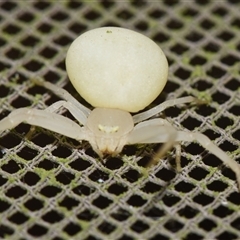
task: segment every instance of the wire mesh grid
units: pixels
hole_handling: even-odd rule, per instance
[[[142,145],[126,146],[118,157],[109,157],[102,163],[87,142],[78,142],[37,127],[29,134],[30,126],[23,123],[14,129],[0,133],[0,239],[7,239],[89,239],[116,239],[120,240],[141,239],[240,239],[240,197],[234,173],[218,159],[196,143],[183,143],[181,157],[182,173],[176,173],[174,159],[174,151],[169,154],[145,174],[143,168],[159,147],[159,145]],[[240,32],[239,1],[230,0],[226,1],[104,1],[0,1],[0,69],[1,73],[0,86],[0,120],[16,108],[25,107],[44,109],[59,98],[44,88],[36,85],[32,81],[36,76],[65,88],[81,102],[90,107],[76,92],[68,80],[64,61],[67,50],[71,42],[82,33],[93,28],[105,26],[120,26],[140,32],[154,40],[164,50],[170,65],[169,80],[163,92],[149,107],[156,105],[165,100],[190,95],[209,101],[207,105],[176,106],[165,110],[164,115],[176,128],[202,132],[206,135],[235,160],[240,163],[240,126],[239,122],[240,102]],[[72,119],[70,113],[62,109],[60,113]]]

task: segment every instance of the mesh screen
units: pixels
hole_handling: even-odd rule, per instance
[[[161,240],[172,239],[240,239],[240,198],[234,173],[217,158],[196,143],[183,143],[181,157],[182,173],[176,173],[174,150],[144,175],[144,167],[158,149],[158,144],[126,146],[118,157],[109,157],[102,163],[87,142],[79,142],[37,127],[29,133],[30,126],[22,123],[14,129],[0,133],[0,239],[31,239],[35,238],[56,240],[65,239],[116,239],[120,240],[141,239]],[[190,95],[208,101],[209,104],[171,107],[161,114],[179,129],[187,129],[204,133],[235,160],[240,163],[240,126],[239,122],[240,104],[240,28],[239,1],[230,0],[222,1],[169,1],[78,1],[0,1],[0,120],[16,108],[25,107],[44,109],[59,98],[44,88],[34,84],[31,80],[37,76],[63,87],[84,104],[90,107],[76,92],[68,80],[64,63],[67,50],[71,42],[84,31],[103,26],[120,26],[140,32],[154,40],[164,50],[170,65],[169,80],[163,92],[148,108],[152,107],[165,100]],[[68,111],[61,109],[60,113],[72,119]]]

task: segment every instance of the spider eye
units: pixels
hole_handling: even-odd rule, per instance
[[[110,126],[99,124],[98,125],[98,129],[103,132],[106,133],[113,133],[118,132],[119,128],[119,126]]]

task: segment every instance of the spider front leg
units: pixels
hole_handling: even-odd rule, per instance
[[[191,96],[187,96],[189,97],[185,97],[174,99],[168,100],[144,112],[134,115],[133,118],[134,123],[138,123],[147,119],[157,114],[158,114],[167,108],[170,107],[181,104],[193,102],[201,102],[201,101]]]
[[[129,136],[128,144],[147,143],[165,143],[163,147],[168,145],[168,149],[176,143],[183,141],[192,142],[196,141],[210,152],[216,156],[225,164],[230,167],[235,174],[238,184],[239,191],[240,189],[240,167],[238,163],[233,160],[222,150],[217,146],[206,136],[198,132],[192,132],[176,131],[166,120],[160,119],[153,119],[137,124],[132,132]],[[177,169],[181,165],[178,163],[180,155],[179,149],[177,149],[176,152]],[[164,152],[160,150],[158,156],[162,156],[167,151],[165,150]],[[170,135],[169,129],[172,133]]]
[[[70,102],[68,102],[64,100],[59,100],[48,107],[44,110],[43,111],[47,112],[54,113],[62,107],[66,108],[80,124],[84,126],[85,125],[87,121],[87,117],[86,116],[78,107],[74,105]],[[36,126],[31,126],[30,130],[29,131],[26,136],[27,139],[31,139],[31,137],[34,131]]]
[[[54,93],[60,97],[61,97],[65,100],[61,100],[54,103],[45,109],[44,111],[53,113],[60,109],[62,107],[66,108],[81,125],[85,125],[87,121],[87,118],[90,113],[90,109],[87,108],[81,104],[70,94],[64,89],[62,89],[59,87],[54,85],[49,82],[45,82],[41,80],[36,80],[36,78],[33,82],[46,88],[50,90]],[[35,126],[32,126],[29,131],[26,137],[30,138],[35,129]]]
[[[36,84],[44,87],[48,89],[54,93],[58,96],[63,99],[70,104],[74,106],[81,111],[86,118],[87,118],[91,111],[91,110],[86,107],[80,103],[69,93],[64,89],[63,89],[60,87],[49,82],[46,82],[39,79],[33,79],[32,81]]]
[[[152,119],[147,121],[143,122],[140,123],[135,126],[133,130],[130,134],[128,140],[128,144],[147,143],[164,143],[162,147],[157,152],[153,158],[149,163],[147,167],[154,164],[159,161],[159,159],[163,156],[174,146],[177,133],[177,131],[170,124],[167,120],[161,119]],[[176,157],[178,169],[179,169],[180,161],[181,160]]]
[[[16,110],[15,110],[6,117],[0,121],[0,132],[9,129],[11,129],[23,122],[25,122],[32,125],[42,127],[46,129],[50,130],[68,137],[78,140],[84,140],[86,139],[85,132],[78,124],[67,118],[60,115],[42,110],[35,109],[21,108]]]
[[[85,125],[87,121],[87,116],[83,113],[81,109],[74,105],[70,102],[65,101],[63,100],[59,100],[48,107],[43,111],[45,111],[54,113],[62,107],[66,108],[81,125]]]

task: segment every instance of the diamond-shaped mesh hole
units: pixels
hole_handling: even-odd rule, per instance
[[[23,165],[18,163],[15,162],[17,161],[11,160],[9,161],[5,164],[4,163],[1,167],[1,169],[11,174],[16,173],[21,169],[22,169]]]
[[[183,228],[184,225],[180,222],[172,219],[173,220],[169,220],[165,225],[164,223],[164,227],[168,230],[173,233],[177,232],[182,228]]]
[[[132,183],[137,181],[141,176],[141,175],[138,171],[134,170],[131,170],[127,171],[124,175],[123,173],[122,178],[126,178],[128,181]]]
[[[22,148],[18,153],[18,156],[26,160],[30,160],[34,159],[35,155],[36,157],[38,153],[37,151],[33,149],[28,147],[26,147]]]
[[[26,65],[25,63],[25,68],[30,71],[35,72],[39,70],[43,67],[43,64],[40,62],[36,60],[33,60],[29,61]]]
[[[186,36],[186,38],[187,40],[192,42],[196,42],[202,39],[203,38],[202,34],[196,32],[192,32]]]
[[[4,136],[5,137],[0,138],[0,145],[5,148],[9,149],[13,148],[17,146],[21,143],[21,139],[15,135],[11,134],[8,134]]]
[[[188,79],[190,75],[190,71],[187,70],[182,68],[180,68],[173,74],[176,74],[174,75],[178,77],[183,80],[184,80]]]
[[[87,209],[85,210],[84,210],[76,216],[81,220],[87,221],[91,221],[93,219],[97,217],[97,214],[94,213]]]
[[[160,186],[157,184],[151,182],[147,182],[143,188],[142,187],[142,191],[146,192],[147,193],[154,193],[159,191],[160,189],[161,191],[161,186]]]
[[[55,223],[59,222],[63,219],[63,215],[53,210],[51,211],[50,211],[43,215],[42,218],[43,220],[52,224]]]
[[[5,11],[9,11],[9,12],[16,8],[17,7],[17,3],[11,2],[3,2],[1,5],[1,9],[4,9]]]
[[[183,11],[183,15],[186,16],[191,17],[195,17],[198,13],[199,12],[194,9],[188,8],[187,8]]]
[[[205,64],[207,61],[204,57],[200,56],[196,56],[192,58],[190,62],[190,64],[194,66],[199,65],[201,66]]]
[[[220,192],[225,190],[227,188],[227,184],[224,183],[220,181],[215,180],[217,181],[214,181],[208,184],[207,187],[209,190],[214,191]]]
[[[228,208],[224,206],[220,206],[218,207],[213,210],[213,214],[216,216],[217,216],[221,218],[227,217],[227,216],[232,214],[233,212],[233,210]]]
[[[174,45],[171,49],[171,51],[179,55],[180,55],[187,51],[188,49],[188,47],[182,44],[177,43],[177,44]]]
[[[177,19],[173,19],[169,21],[166,26],[171,30],[178,30],[182,28],[183,27],[183,23],[179,20]]]
[[[66,20],[68,17],[68,15],[64,12],[59,11],[59,12],[54,13],[51,17],[53,20],[60,21],[60,22]]]
[[[225,84],[226,87],[233,91],[238,88],[240,84],[240,80],[235,78],[233,78]]]
[[[22,177],[21,181],[26,184],[30,186],[34,186],[35,185],[40,181],[40,177],[36,174],[32,172],[28,172]]]
[[[204,18],[200,25],[202,28],[208,30],[214,27],[215,25],[215,23],[209,19],[205,18],[205,20]]]
[[[43,208],[44,205],[42,201],[38,199],[34,198],[32,198],[28,200],[24,203],[24,206],[30,210],[31,211],[37,211]]]
[[[59,157],[66,158],[70,156],[72,152],[70,152],[72,151],[64,146],[58,146],[58,148],[54,149],[52,152],[53,155],[57,157]]]
[[[80,158],[78,159],[77,159],[69,164],[72,168],[78,171],[82,171],[86,169],[92,165],[87,161],[84,160]]]
[[[169,35],[166,34],[162,32],[160,32],[156,34],[151,38],[156,42],[162,43],[165,42],[169,40]]]
[[[99,231],[100,231],[105,234],[109,234],[113,232],[116,228],[115,226],[110,223],[109,223],[105,221],[101,223],[98,227]]]
[[[54,40],[54,42],[61,46],[65,46],[70,44],[73,40],[73,39],[65,35],[63,35]]]
[[[206,44],[204,48],[206,50],[204,51],[215,53],[219,51],[220,47],[217,43],[210,42]]]
[[[36,2],[35,4],[34,2],[34,6],[36,9],[43,10],[44,10],[50,7],[51,5],[51,3],[45,2]]]
[[[61,183],[65,185],[70,184],[73,179],[75,178],[73,174],[63,171],[61,172],[56,176],[56,180]]]
[[[166,213],[162,210],[155,207],[151,207],[153,208],[147,210],[147,211],[144,212],[144,215],[150,218],[155,220],[160,218],[164,216],[165,214]]]
[[[199,240],[203,239],[203,236],[199,234],[193,232],[193,233],[186,234],[188,235],[183,239],[188,240],[194,239]]]
[[[213,11],[212,10],[213,14],[220,16],[224,16],[229,12],[227,10],[222,7],[216,7]]]
[[[7,210],[10,206],[11,205],[7,202],[2,200],[0,200],[0,213],[1,213]]]
[[[185,206],[185,207],[180,209],[178,212],[179,215],[188,219],[194,218],[198,213],[198,210],[195,209],[189,206]]]
[[[81,2],[71,1],[67,3],[67,7],[75,10],[80,8],[82,5],[82,3]]]
[[[38,44],[38,43],[40,40],[34,36],[30,36],[32,35],[25,37],[24,37],[21,42],[22,45],[25,46],[29,47],[33,47]]]
[[[0,71],[2,71],[8,68],[10,68],[10,65],[2,62],[0,60]]]
[[[192,184],[184,182],[179,182],[175,187],[175,188],[177,191],[186,193],[191,192],[194,188],[195,186]]]
[[[29,218],[25,215],[20,212],[17,212],[15,213],[8,218],[8,220],[18,225],[20,225],[27,221]]]
[[[6,238],[4,237],[11,236],[13,233],[14,235],[14,229],[7,226],[3,224],[0,224],[0,237]]]
[[[11,48],[6,54],[7,57],[13,60],[16,60],[21,58],[22,56],[23,58],[24,53],[20,50],[16,48]]]
[[[91,20],[95,20],[99,18],[100,18],[100,14],[96,11],[95,10],[91,10],[87,12],[84,16],[86,19]]]
[[[29,12],[25,12],[21,14],[18,18],[19,20],[27,23],[32,22],[34,18],[35,18],[33,14]]]
[[[124,221],[128,219],[131,215],[129,212],[124,209],[120,209],[122,208],[119,209],[115,212],[111,214],[111,217],[117,220],[118,221]]]
[[[101,209],[105,209],[105,208],[109,207],[112,202],[113,201],[105,197],[100,195],[99,197],[93,200],[92,204]]]
[[[79,185],[73,189],[73,192],[78,195],[83,195],[88,196],[96,191],[95,190],[93,187],[91,187],[83,185]]]
[[[12,186],[14,187],[10,187],[6,192],[6,196],[10,197],[11,198],[17,199],[22,197],[23,196],[27,193],[26,189],[23,188],[19,186]]]
[[[124,163],[123,162],[120,158],[113,157],[109,159],[107,159],[105,166],[110,169],[113,170],[118,169],[123,166]]]
[[[217,236],[219,240],[220,239],[228,239],[232,240],[237,238],[238,236],[235,234],[229,231],[225,231],[223,232],[219,235]]]
[[[234,33],[233,35],[232,33],[227,31],[223,31],[222,33],[218,35],[218,38],[222,39],[224,41],[229,41],[234,37]]]
[[[61,192],[61,189],[57,187],[53,186],[45,186],[47,187],[43,187],[40,192],[40,193],[46,197],[51,198],[51,197],[55,197],[57,194]]]
[[[58,204],[62,207],[64,207],[69,210],[76,208],[79,204],[79,201],[73,198],[69,197],[66,197]]]
[[[128,188],[123,186],[119,184],[113,184],[108,188],[108,192],[113,194],[116,195],[120,195],[127,191],[128,189]]]
[[[41,147],[44,147],[54,142],[54,138],[51,136],[47,135],[43,133],[41,133],[35,136],[31,139],[33,143]]]
[[[38,31],[39,31],[44,34],[50,33],[53,27],[51,27],[53,26],[47,23],[41,23],[38,27]]]
[[[149,225],[141,221],[136,221],[131,227],[132,230],[136,232],[141,233],[145,231],[149,228]]]
[[[9,24],[3,28],[3,32],[4,32],[10,35],[14,35],[18,34],[21,30],[21,28],[16,25],[10,24]]]
[[[149,239],[152,240],[159,240],[157,239],[166,240],[170,240],[170,238],[164,235],[160,234],[157,234],[153,237]]]
[[[58,51],[52,48],[46,47],[48,48],[43,49],[40,53],[40,55],[41,55],[46,58],[49,59],[53,58],[56,54],[57,52]]]
[[[227,55],[221,59],[221,62],[229,66],[231,66],[237,63],[239,63],[240,59],[240,58],[234,56],[230,54],[228,55]]]
[[[46,234],[48,230],[47,228],[43,226],[38,224],[34,224],[33,226],[28,229],[28,232],[31,236],[36,237],[40,237]]]
[[[122,10],[117,13],[117,17],[121,19],[128,20],[133,17],[133,14],[128,10],[124,9]]]
[[[92,181],[99,182],[100,182],[100,183],[105,181],[108,180],[109,177],[108,174],[105,173],[105,172],[98,170],[96,170],[92,172],[89,176],[89,177]]]
[[[148,29],[149,28],[148,23],[144,21],[140,21],[139,23],[135,25],[136,29],[144,31]]]
[[[133,195],[128,199],[127,203],[132,206],[137,207],[143,206],[143,205],[148,201],[144,199],[140,196],[135,194]]]
[[[201,193],[199,194],[193,198],[193,201],[203,206],[206,206],[214,201],[214,198],[203,193]]]
[[[232,226],[238,230],[240,230],[240,218],[238,218],[234,220],[231,224],[231,226]]]
[[[199,227],[205,230],[206,231],[210,231],[214,229],[217,225],[213,220],[209,219],[205,218],[207,219],[205,219],[199,223]]]

